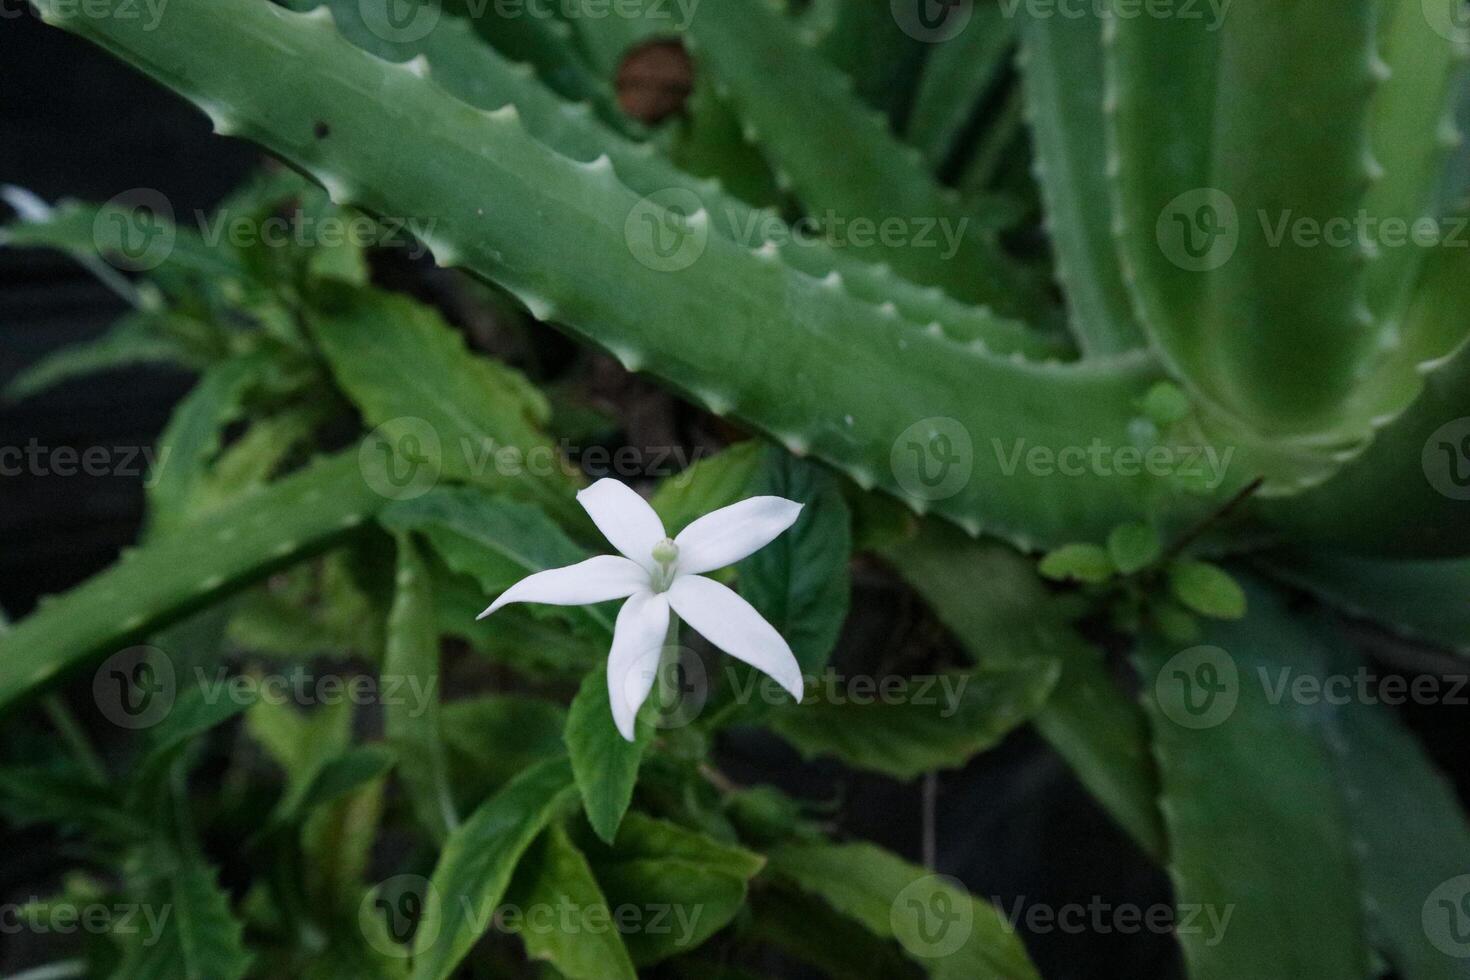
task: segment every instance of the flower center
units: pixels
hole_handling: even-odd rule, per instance
[[[666,591],[671,585],[675,575],[675,568],[679,552],[677,544],[671,539],[665,538],[653,547],[652,556],[657,566],[652,577],[653,592],[660,593]]]

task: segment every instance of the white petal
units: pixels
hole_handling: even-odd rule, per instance
[[[651,550],[666,536],[661,520],[649,504],[638,493],[619,481],[604,477],[577,494],[577,499],[609,542],[625,556],[651,571],[654,567]]]
[[[669,603],[666,595],[640,592],[633,595],[620,609],[616,622],[613,642],[607,665],[607,679],[609,698],[616,727],[627,741],[635,740],[635,722],[639,710],[648,696],[656,679],[669,622]]]
[[[521,602],[541,603],[555,605],[585,605],[626,597],[649,587],[649,574],[641,566],[620,556],[598,556],[571,566],[536,573],[520,581],[507,590],[477,618],[483,619],[507,604]]]
[[[679,549],[679,574],[700,574],[733,564],[763,547],[795,523],[804,505],[780,497],[760,495],[707,514],[688,525],[675,539]]]
[[[750,604],[724,585],[700,576],[690,575],[677,578],[667,593],[672,609],[695,630],[720,649],[772,677],[800,703],[803,696],[803,681],[799,665],[786,641]]]

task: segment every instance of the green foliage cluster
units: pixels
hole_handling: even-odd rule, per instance
[[[1191,977],[1369,977],[1385,962],[1407,979],[1465,976],[1461,962],[1426,947],[1421,905],[1470,861],[1470,835],[1453,795],[1391,712],[1366,700],[1303,705],[1254,682],[1284,668],[1320,679],[1361,669],[1340,611],[1440,647],[1470,647],[1470,520],[1427,468],[1435,433],[1469,413],[1470,266],[1463,251],[1310,247],[1252,224],[1257,213],[1442,217],[1462,210],[1461,152],[1452,126],[1463,53],[1449,0],[1240,3],[1215,30],[1185,19],[1033,16],[1026,6],[976,4],[971,27],[939,45],[906,34],[880,3],[707,0],[680,24],[651,2],[638,17],[593,17],[571,2],[552,20],[406,3],[409,21],[375,19],[373,0],[171,0],[158,24],[34,0],[43,19],[94,41],[199,105],[222,134],[252,139],[283,160],[220,205],[221,218],[410,219],[457,289],[523,339],[550,323],[757,433],[654,487],[651,502],[672,532],[712,509],[764,492],[803,502],[803,518],[775,545],[722,573],[789,641],[808,677],[827,669],[849,611],[853,554],[877,556],[913,588],[964,649],[964,662],[892,666],[957,692],[953,702],[751,697],[757,675],[710,668],[706,704],[690,718],[651,703],[630,744],[612,726],[603,664],[613,624],[607,608],[511,607],[477,624],[487,600],[528,574],[606,550],[573,498],[585,480],[573,466],[501,466],[500,458],[560,460],[558,439],[607,425],[538,371],[474,351],[434,304],[383,287],[361,242],[215,240],[187,222],[153,228],[170,246],[136,278],[111,277],[133,308],[101,341],[55,355],[11,383],[11,398],[128,362],[168,362],[199,374],[162,436],[143,540],[114,566],[0,634],[0,710],[56,730],[3,759],[0,815],[65,834],[79,867],[48,904],[127,903],[175,912],[154,934],[106,930],[77,950],[84,976],[134,978],[502,976],[527,967],[570,978],[752,975],[772,950],[833,976],[1036,977],[1023,943],[993,906],[876,845],[840,839],[818,804],[729,780],[712,749],[730,726],[765,727],[800,753],[905,781],[958,766],[1032,723],[1140,850],[1169,871],[1180,905],[1235,909],[1224,936],[1179,932]],[[164,716],[100,756],[54,690],[138,643],[151,648],[120,677],[178,679]],[[682,114],[645,125],[623,116],[611,84],[626,51],[674,32],[692,54],[695,76]],[[6,227],[5,245],[62,249],[90,263],[129,257],[134,208],[69,202]],[[374,706],[282,704],[251,678],[308,675],[321,665],[381,684]],[[839,218],[951,228],[953,249],[799,239],[793,226]],[[1094,446],[1222,463],[1214,480],[1178,468],[1057,472],[1028,455]],[[1225,262],[1171,254],[1168,217],[1219,216],[1222,199],[1243,216]],[[1219,684],[1217,652],[1236,678],[1225,717],[1194,725],[1170,692],[1177,676]],[[962,484],[928,494],[901,454],[968,437]],[[663,908],[670,928],[606,929],[607,915]],[[504,909],[574,908],[574,922],[506,921]],[[928,910],[967,922],[957,944],[936,945]],[[1322,599],[1307,616],[1288,608],[1287,588]]]

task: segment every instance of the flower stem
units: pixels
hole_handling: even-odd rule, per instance
[[[657,677],[659,688],[659,705],[661,712],[667,712],[676,707],[681,693],[678,676],[680,651],[678,643],[679,639],[679,619],[671,613],[668,628],[662,649]]]

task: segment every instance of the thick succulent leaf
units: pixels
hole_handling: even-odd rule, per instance
[[[1204,633],[1208,645],[1183,651],[1161,641],[1148,642],[1137,654],[1162,782],[1161,806],[1170,837],[1168,866],[1179,905],[1203,908],[1202,928],[1179,935],[1191,976],[1205,980],[1254,976],[1288,976],[1336,980],[1369,975],[1353,848],[1353,834],[1328,753],[1313,726],[1287,701],[1272,698],[1268,678],[1281,667],[1307,663],[1313,653],[1276,598],[1260,588],[1251,590],[1249,616],[1238,624],[1212,623]]]
[[[619,929],[587,861],[560,825],[553,824],[528,851],[518,866],[508,894],[510,905],[524,910],[557,909],[557,918],[538,916],[521,924],[519,932],[530,959],[549,962],[560,976],[573,980],[636,980],[636,974]]]
[[[866,487],[880,483],[918,507],[933,507],[977,533],[984,528],[1028,544],[1082,536],[1095,538],[1155,507],[1190,515],[1210,506],[1207,499],[1173,493],[1167,479],[1090,471],[1060,482],[1012,466],[1016,447],[1129,447],[1137,402],[1158,375],[1146,359],[1073,366],[1019,363],[985,356],[941,337],[915,334],[897,313],[856,300],[836,278],[821,283],[717,235],[701,235],[704,217],[669,218],[685,245],[703,240],[704,253],[675,275],[636,260],[626,219],[641,205],[605,165],[579,165],[535,142],[510,111],[487,114],[453,100],[411,65],[392,66],[346,44],[323,16],[302,16],[243,0],[172,3],[166,30],[149,32],[126,20],[81,18],[47,0],[42,14],[116,50],[207,107],[221,130],[254,136],[316,176],[336,197],[380,213],[434,216],[436,229],[429,243],[443,264],[467,264],[501,283],[542,314],[609,348],[627,364],[669,379],[706,404],[744,418],[795,448],[832,460]],[[914,450],[944,433],[947,445],[993,432],[1006,434],[989,452],[975,446],[968,483],[959,469],[943,467],[959,486],[950,496],[907,489],[894,471],[894,446],[907,429]],[[390,119],[413,120],[415,141],[383,143],[379,135]],[[1213,492],[1222,493],[1247,483],[1242,464]],[[720,309],[718,330],[690,330]],[[367,334],[387,338],[374,322]]]
[[[748,881],[760,871],[765,859],[740,847],[727,844],[669,822],[630,811],[611,846],[590,838],[580,842],[611,906],[633,905],[645,910],[663,907],[664,929],[629,932],[624,938],[634,962],[641,968],[677,955],[687,954],[729,923],[745,905]]]
[[[564,738],[588,820],[594,831],[604,841],[610,843],[615,839],[619,825],[631,802],[643,755],[652,737],[653,729],[646,723],[637,724],[635,741],[626,741],[614,724],[606,669],[599,667],[587,673],[568,713]]]
[[[398,63],[420,56],[426,59],[436,82],[457,98],[486,111],[513,105],[529,133],[560,154],[589,165],[605,155],[626,187],[656,203],[678,206],[688,215],[702,208],[709,215],[711,231],[754,250],[769,241],[787,263],[819,280],[836,271],[854,295],[876,304],[892,302],[899,314],[923,328],[933,323],[957,341],[977,342],[996,354],[1020,351],[1033,358],[1055,355],[1061,348],[1056,341],[1021,323],[951,299],[936,289],[922,287],[860,257],[828,246],[817,236],[798,237],[776,209],[755,209],[715,180],[697,178],[670,164],[649,145],[633,141],[596,120],[582,107],[558,99],[521,67],[487,49],[466,25],[455,18],[440,20],[431,33],[416,42],[387,45],[360,26],[356,0],[336,0],[329,6],[348,40],[370,52]],[[702,87],[695,93],[694,122],[723,127],[724,121],[699,118]],[[675,155],[695,151],[685,139],[674,148]]]
[[[399,696],[384,703],[385,736],[404,764],[397,770],[420,824],[439,840],[458,825],[441,731],[440,712],[440,640],[434,613],[431,577],[427,566],[410,537],[401,536],[398,541],[397,592],[389,618],[386,650],[381,673],[386,682],[394,683],[414,697]]]
[[[867,103],[892,119],[899,119],[908,108],[926,60],[926,45],[903,30],[885,4],[834,0],[812,0],[800,14],[797,23],[800,40],[852,79],[854,92]]]
[[[1043,195],[1056,264],[1056,276],[1065,293],[1072,329],[1085,355],[1112,353],[1144,346],[1144,337],[1135,319],[1115,247],[1112,226],[1113,214],[1106,175],[1107,137],[1103,101],[1103,20],[1089,11],[1078,17],[1039,13],[1023,3],[1020,62],[1025,78],[1026,111],[1034,142],[1034,171]]]
[[[953,880],[937,876],[869,843],[787,845],[770,853],[770,871],[828,902],[834,909],[858,921],[878,936],[897,939],[906,952],[928,968],[930,977],[957,980],[1023,980],[1040,977],[1019,940],[995,907],[954,886]]]
[[[956,541],[931,524],[916,539],[884,549],[896,569],[923,597],[981,665],[1015,666],[1037,657],[1059,660],[1062,673],[1046,702],[1032,720],[1037,729],[1066,760],[1080,780],[1145,851],[1159,859],[1165,852],[1165,840],[1157,804],[1157,774],[1149,754],[1147,723],[1139,707],[1126,697],[1096,650],[1089,647],[1047,609],[1047,593],[1032,564],[1010,550],[994,544]]]
[[[1340,248],[1304,243],[1285,226],[1293,221],[1346,221],[1358,212],[1376,166],[1368,147],[1368,104],[1374,81],[1375,4],[1369,0],[1237,4],[1223,18],[1112,17],[1106,23],[1107,108],[1111,118],[1110,156],[1120,253],[1142,326],[1179,376],[1215,407],[1252,430],[1284,436],[1321,437],[1337,427],[1338,413],[1380,337],[1365,299],[1366,247],[1354,237]]]
[[[320,462],[252,497],[218,511],[210,520],[126,554],[120,563],[59,598],[51,600],[0,638],[0,707],[6,707],[94,657],[126,646],[278,568],[324,549],[368,519],[389,501],[372,488],[365,474],[374,472],[375,456],[352,451]]]
[[[1380,222],[1390,221],[1412,229],[1415,223],[1432,220],[1442,176],[1451,148],[1462,140],[1454,121],[1454,80],[1461,71],[1466,52],[1464,38],[1445,37],[1445,27],[1456,23],[1458,0],[1383,0],[1378,9],[1377,46],[1385,78],[1375,93],[1370,114],[1370,143],[1382,172],[1368,190],[1363,206],[1366,215]],[[1418,278],[1417,269],[1428,249],[1388,237],[1380,224],[1376,233],[1378,248],[1368,269],[1368,302],[1375,315],[1387,322],[1390,336],[1397,334],[1399,316]]]
[[[831,755],[854,768],[882,773],[895,779],[910,780],[926,772],[962,766],[973,756],[994,746],[1018,726],[1032,719],[1048,698],[1060,674],[1060,663],[1048,659],[910,679],[899,678],[906,696],[896,701],[886,700],[882,692],[889,679],[878,679],[870,695],[850,689],[835,700],[825,699],[819,683],[815,698],[774,711],[764,722],[808,758]]]
[[[980,110],[982,101],[1005,71],[1015,40],[1015,18],[1007,14],[1000,3],[976,5],[970,23],[957,36],[934,46],[925,61],[914,103],[907,120],[906,141],[919,148],[934,169],[940,169],[953,156],[966,129]],[[862,8],[864,4],[847,4],[853,8]]]
[[[1312,594],[1349,615],[1369,620],[1405,637],[1451,647],[1460,653],[1470,653],[1470,561],[1459,559],[1432,561],[1385,561],[1296,548],[1267,556],[1262,560],[1275,576]]]
[[[1465,326],[1470,322],[1470,250],[1440,248],[1427,259],[1421,283],[1404,318],[1404,336],[1420,338],[1414,344],[1440,358],[1423,366],[1418,398],[1377,433],[1372,443],[1325,482],[1297,495],[1261,501],[1257,511],[1269,523],[1289,531],[1293,542],[1316,543],[1364,554],[1424,558],[1461,556],[1470,553],[1470,521],[1465,520],[1470,499],[1470,453],[1466,453],[1470,411],[1470,343],[1463,342]]]
[[[1424,756],[1424,751],[1389,708],[1350,700],[1348,704],[1324,706],[1317,714],[1347,809],[1359,866],[1359,880],[1369,937],[1400,975],[1411,980],[1462,980],[1470,975],[1470,964],[1463,955],[1465,946],[1458,933],[1460,903],[1466,891],[1465,868],[1470,865],[1470,828],[1455,790]],[[1351,675],[1364,665],[1357,656],[1339,654],[1328,661],[1334,673]]]
[[[730,0],[698,7],[688,31],[699,65],[712,72],[746,124],[748,137],[764,148],[781,181],[792,189],[809,211],[825,222],[829,213],[848,220],[937,221],[958,237],[950,249],[916,247],[916,240],[894,246],[880,241],[873,251],[908,278],[943,288],[954,296],[987,304],[1008,315],[1033,315],[1045,309],[1033,278],[1004,255],[992,233],[967,217],[956,193],[937,184],[919,151],[898,141],[885,119],[853,96],[851,79],[821,60],[813,59],[794,28],[765,0]]]
[[[415,937],[414,980],[443,980],[451,975],[491,923],[492,914],[502,899],[521,856],[545,827],[565,810],[575,793],[570,767],[564,758],[552,758],[524,771],[465,820],[448,838],[431,879],[431,893]]]

